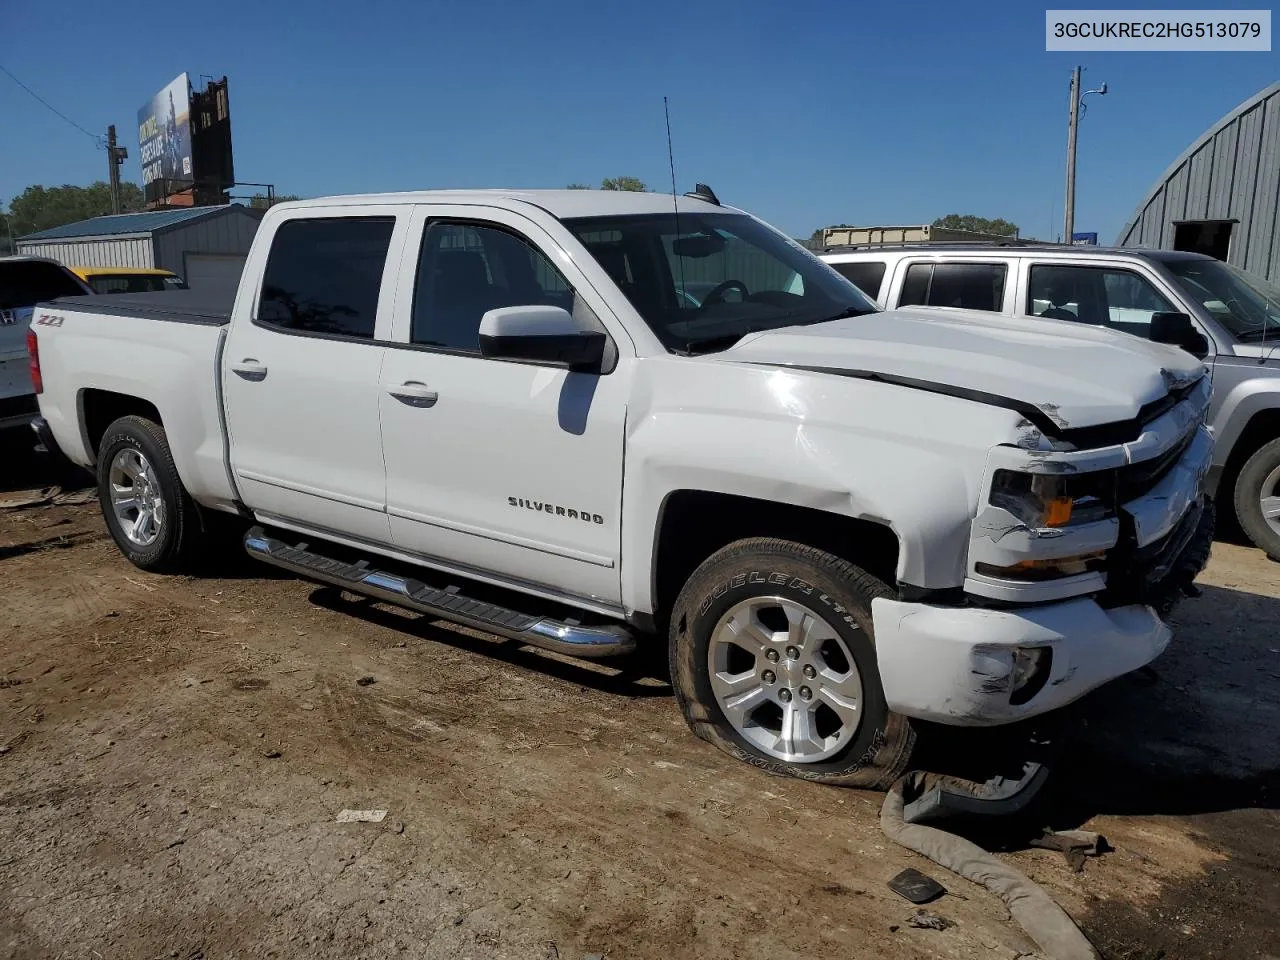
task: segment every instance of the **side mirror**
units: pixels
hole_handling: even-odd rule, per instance
[[[1177,346],[1199,358],[1205,357],[1208,353],[1208,343],[1205,337],[1195,329],[1188,314],[1180,312],[1157,312],[1152,315],[1151,320],[1149,339],[1156,342]]]
[[[580,330],[569,312],[560,307],[535,305],[498,308],[488,311],[482,316],[479,331],[480,354],[486,358],[526,361],[567,366],[571,371],[598,372],[603,362],[607,340],[605,333]]]

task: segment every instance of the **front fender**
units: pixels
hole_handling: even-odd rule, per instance
[[[626,609],[655,613],[651,568],[664,502],[674,491],[693,490],[734,495],[818,510],[889,525],[899,540],[897,580],[929,589],[963,585],[969,532],[988,450],[999,438],[1013,436],[1016,416],[1009,411],[893,385],[760,368],[726,366],[706,371],[696,391],[665,384],[649,395],[662,400],[629,416],[624,483],[622,597]]]
[[[1222,395],[1212,420],[1215,436],[1214,466],[1221,468],[1226,462],[1253,416],[1263,410],[1280,409],[1280,371],[1270,375],[1251,377],[1239,381],[1229,387]],[[1225,378],[1226,369],[1215,369],[1216,389]]]

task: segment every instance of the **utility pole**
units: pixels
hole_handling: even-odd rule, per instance
[[[119,168],[128,155],[127,149],[117,146],[115,125],[109,125],[107,129],[107,152],[109,167],[109,176],[110,192],[113,214],[121,214],[121,197]]]
[[[1104,81],[1097,89],[1081,92],[1081,78],[1082,68],[1078,65],[1073,69],[1069,110],[1069,128],[1066,171],[1066,191],[1064,215],[1064,233],[1063,242],[1073,244],[1074,225],[1076,164],[1078,125],[1084,109],[1083,104],[1084,97],[1091,94],[1106,95],[1108,87]]]
[[[1069,125],[1066,172],[1066,192],[1064,218],[1064,243],[1072,244],[1074,222],[1076,155],[1080,99],[1081,67],[1077,65],[1073,71],[1070,92]]]

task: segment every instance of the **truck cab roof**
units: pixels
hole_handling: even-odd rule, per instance
[[[670,193],[579,189],[487,189],[465,190],[451,189],[322,197],[276,204],[272,209],[285,211],[299,208],[378,204],[384,205],[446,203],[508,206],[526,204],[539,208],[560,219],[601,216],[663,214],[678,209],[680,213],[741,213],[737,209],[687,195],[673,199]]]

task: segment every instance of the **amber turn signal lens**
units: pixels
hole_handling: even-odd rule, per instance
[[[1066,526],[1070,523],[1074,500],[1068,497],[1060,497],[1045,501],[1044,508],[1044,525],[1048,527],[1061,527]]]

